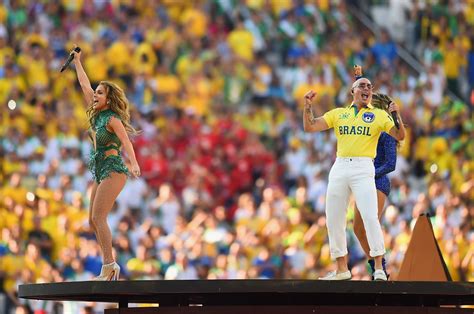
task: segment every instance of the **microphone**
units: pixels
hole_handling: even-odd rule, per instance
[[[394,121],[394,123],[397,129],[400,129],[399,121],[398,120],[397,113],[396,111],[392,111],[391,114],[392,117]]]
[[[63,72],[70,64],[74,58],[74,54],[71,52],[68,58],[61,68],[60,71],[61,72]],[[81,51],[80,47],[75,47],[74,50],[75,52],[79,52]]]

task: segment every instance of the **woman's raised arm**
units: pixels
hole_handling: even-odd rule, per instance
[[[87,105],[91,105],[93,101],[94,90],[92,89],[90,81],[87,76],[83,67],[81,63],[80,57],[82,52],[77,52],[73,50],[72,52],[74,55],[74,62],[78,79],[83,92]]]

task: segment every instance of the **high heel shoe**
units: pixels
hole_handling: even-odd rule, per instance
[[[115,262],[111,263],[102,265],[101,272],[99,276],[93,279],[96,281],[115,281],[119,279],[120,271],[120,266]]]

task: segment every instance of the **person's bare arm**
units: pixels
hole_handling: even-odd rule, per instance
[[[131,142],[125,129],[125,128],[120,120],[114,117],[110,119],[109,125],[120,140],[123,145],[129,159],[131,163],[131,171],[133,176],[136,177],[140,176],[140,170],[135,154],[132,143]]]
[[[312,106],[312,101],[316,94],[315,92],[311,90],[305,94],[304,99],[305,97],[305,102],[303,116],[303,124],[305,132],[316,132],[320,131],[327,130],[329,127],[323,117],[315,117]]]
[[[389,134],[394,138],[399,141],[401,141],[405,138],[406,134],[406,130],[400,114],[399,113],[399,108],[397,104],[393,102],[389,105],[389,109],[388,107],[390,113],[394,111],[396,111],[399,124],[400,128],[395,127],[395,126],[391,128]]]
[[[74,62],[78,79],[79,82],[83,92],[86,103],[88,105],[92,104],[93,100],[94,90],[92,89],[90,81],[81,63],[80,57],[82,52],[77,52],[73,50],[74,58]]]

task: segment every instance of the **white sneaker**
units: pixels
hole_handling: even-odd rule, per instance
[[[373,275],[375,281],[387,281],[387,277],[385,271],[382,269],[376,269]]]
[[[330,272],[324,277],[320,277],[317,279],[322,280],[350,280],[352,276],[351,277],[351,273],[348,269],[348,271],[340,273],[338,273],[335,271]]]

